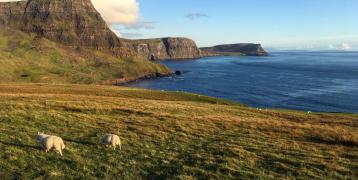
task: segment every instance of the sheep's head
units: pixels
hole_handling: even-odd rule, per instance
[[[45,134],[41,132],[38,132],[36,136],[36,140],[39,142],[44,138]]]

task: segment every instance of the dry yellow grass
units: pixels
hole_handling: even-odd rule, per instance
[[[358,161],[358,115],[319,113],[308,114],[304,112],[281,110],[265,110],[261,111],[223,100],[186,93],[178,93],[105,86],[83,85],[10,84],[0,84],[0,176],[5,179],[20,178],[91,178],[110,179],[114,178],[133,179],[238,179],[242,178],[273,179],[281,178],[320,179],[357,179]],[[60,157],[53,153],[46,154],[37,147],[34,136],[38,130],[64,137],[68,148],[64,152],[64,156]],[[106,150],[98,145],[99,136],[108,132],[118,134],[123,138],[123,151]]]

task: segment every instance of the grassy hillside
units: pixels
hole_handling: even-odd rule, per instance
[[[168,69],[162,65],[145,60],[137,59],[133,58],[123,59],[116,58],[107,53],[100,51],[81,49],[74,50],[60,45],[43,38],[38,38],[18,31],[1,29],[0,32],[0,82],[23,82],[46,83],[68,83],[87,84],[100,83],[104,81],[120,79],[130,79],[148,74],[163,73],[169,73]]]
[[[192,94],[143,90],[119,87],[72,85],[19,84],[1,84],[0,89],[0,173],[1,179],[65,178],[138,179],[142,178],[153,179],[234,179],[245,178],[268,179],[286,178],[313,179],[357,179],[358,161],[358,115],[318,113],[308,114],[303,112],[276,110],[258,110],[222,100]],[[67,147],[62,158],[54,153],[44,153],[38,147],[34,138],[38,130],[63,137]],[[108,132],[119,134],[123,140],[122,151],[105,149],[97,144],[101,135]]]

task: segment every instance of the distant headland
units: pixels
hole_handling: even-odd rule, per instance
[[[260,44],[244,43],[237,43],[239,44],[234,44],[216,45],[218,46],[200,48],[201,50],[202,56],[267,56],[268,54],[263,48]]]

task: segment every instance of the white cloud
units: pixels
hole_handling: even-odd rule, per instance
[[[343,43],[338,45],[330,44],[329,43],[328,48],[332,50],[350,50],[352,49],[350,44],[346,43]]]
[[[155,27],[156,22],[146,21],[140,21],[135,24],[131,25],[129,25],[125,26],[125,29],[128,30],[132,30],[147,29],[154,29]]]
[[[191,20],[198,19],[199,18],[208,17],[208,15],[203,13],[188,13],[190,14],[186,14],[185,17],[186,18],[190,19]]]
[[[91,0],[93,4],[99,13],[100,13],[107,23],[112,24],[119,24],[132,25],[138,22],[140,16],[139,13],[139,3],[135,0]]]
[[[122,34],[116,29],[111,25],[109,27],[111,31],[117,35],[118,37],[122,37]]]
[[[351,48],[351,46],[349,44],[345,43],[341,44],[341,45],[340,49],[343,50],[350,50]]]
[[[336,49],[335,45],[331,44],[329,44],[328,47],[330,49]]]
[[[93,4],[96,9],[101,15],[106,22],[107,22],[110,27],[110,28],[117,36],[122,37],[122,34],[117,30],[113,27],[117,24],[120,24],[128,26],[134,26],[139,23],[140,16],[139,9],[139,3],[135,0],[91,0]]]

